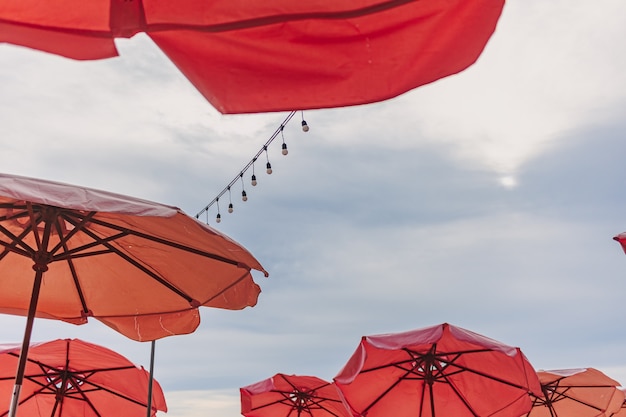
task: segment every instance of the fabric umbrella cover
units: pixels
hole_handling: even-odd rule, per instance
[[[612,379],[597,369],[591,368],[574,369],[539,371],[537,373],[542,387],[543,395],[534,399],[532,408],[526,417],[609,417],[618,412],[624,402],[624,392],[618,388],[620,383]]]
[[[96,417],[107,416],[130,417],[146,417],[146,401],[148,397],[148,372],[132,363],[128,359],[109,349],[77,339],[59,339],[49,342],[33,344],[30,348],[21,400],[19,404],[19,410],[22,415],[32,417]],[[13,385],[20,349],[19,345],[14,346],[0,345],[0,397],[9,398]],[[161,386],[153,380],[151,416],[155,416],[158,410],[166,413],[167,409]],[[5,417],[9,410],[0,408],[0,416]]]
[[[268,0],[260,2],[235,0],[51,0],[0,1],[0,42],[6,42],[82,60],[109,58],[117,55],[114,38],[130,38],[140,32],[146,33],[214,107],[222,113],[245,113],[335,107],[381,101],[466,69],[477,60],[494,31],[504,5],[504,0],[320,0],[310,1]]]
[[[252,268],[267,273],[250,253],[235,241],[173,207],[98,190],[24,177],[0,174],[0,313],[26,315],[27,319],[16,376],[10,417],[14,417],[22,383],[34,317],[54,319],[84,325],[89,317],[95,318],[129,338],[141,341],[194,332],[200,321],[198,308],[202,306],[234,310],[256,305],[260,289],[251,276]]]
[[[255,258],[243,247],[225,235],[186,215],[178,208],[98,190],[31,178],[0,174],[0,313],[28,315],[35,286],[40,285],[36,307],[36,317],[61,320],[76,324],[84,324],[92,316],[133,340],[145,341],[194,331],[200,320],[198,308],[202,306],[227,309],[241,309],[256,304],[260,290],[249,271],[255,269],[267,274]]]
[[[541,388],[534,369],[519,348],[511,347],[473,332],[446,323],[439,325],[406,332],[363,337],[358,348],[334,380],[355,415],[367,417],[488,417],[518,417],[531,409],[530,392],[541,395]]]
[[[272,377],[240,389],[241,403],[241,414],[246,417],[353,417],[344,403],[334,383],[326,381],[314,376],[290,375],[279,373]]]
[[[624,401],[622,404],[620,409],[611,416],[613,417],[626,417],[626,397]],[[626,395],[626,389],[622,387],[619,387],[620,391],[622,391],[622,393]]]

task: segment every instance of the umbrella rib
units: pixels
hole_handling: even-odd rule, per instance
[[[9,252],[13,252],[19,255],[31,258],[34,256],[35,250],[26,244],[22,239],[31,232],[32,228],[30,225],[24,228],[23,232],[19,235],[16,236],[3,226],[0,223],[0,231],[12,241],[11,244],[0,240],[0,244],[6,248],[1,255],[0,253],[0,259],[4,258]],[[25,250],[21,250],[17,248],[18,245],[22,247]]]
[[[571,396],[567,394],[567,391],[573,387],[565,387],[564,391],[553,390],[551,391],[553,395],[551,398],[551,403],[559,400],[565,398],[580,404],[599,411],[603,411],[602,408],[579,399]],[[613,386],[576,386],[576,388],[609,388]]]
[[[458,364],[454,362],[448,362],[448,366],[452,366],[457,368],[463,371],[469,372],[483,377],[489,379],[502,383],[509,386],[527,391],[527,387],[522,386],[495,376],[487,374],[483,372],[463,366]]]
[[[388,0],[380,3],[358,9],[347,10],[336,12],[322,12],[294,13],[278,15],[272,15],[237,21],[204,25],[196,24],[169,23],[147,24],[138,28],[142,31],[149,32],[180,30],[191,30],[212,33],[217,33],[259,27],[293,21],[314,19],[335,20],[340,20],[365,16],[395,8],[418,0]],[[0,23],[35,29],[50,30],[58,33],[62,33],[99,38],[110,38],[114,36],[110,31],[64,28],[47,25],[11,21],[7,19],[0,19]]]
[[[399,377],[399,378],[384,391],[380,394],[366,407],[362,410],[361,414],[365,415],[368,411],[371,408],[375,405],[386,395],[400,383],[405,377],[407,375],[411,373],[411,369],[405,372],[404,376]],[[368,370],[381,369],[394,365],[390,365],[388,366],[383,366],[375,368],[368,369]]]
[[[78,294],[83,311],[86,315],[89,312],[85,296],[75,268],[72,258],[71,257],[67,259],[67,263],[74,283],[74,287]],[[70,239],[70,233],[59,242],[59,243],[67,254],[68,251],[67,241]],[[61,224],[57,221],[56,226],[59,236],[62,236]],[[75,228],[71,231],[73,232],[77,231],[77,228]]]
[[[240,262],[230,259],[198,249],[161,238],[121,226],[98,219],[94,218],[90,222],[131,235],[135,236],[170,247],[205,257],[236,266],[241,266]],[[67,213],[70,214],[75,215],[75,213]]]
[[[193,298],[159,276],[155,273],[139,263],[126,254],[114,247],[107,241],[101,239],[88,229],[83,229],[83,232],[95,240],[98,241],[112,252],[149,276],[159,283],[180,296],[190,303],[194,302]],[[113,227],[107,223],[99,223],[92,220],[92,222],[111,227],[112,229],[133,232],[129,230],[121,228]]]

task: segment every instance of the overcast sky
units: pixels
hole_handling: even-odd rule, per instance
[[[408,330],[448,322],[520,348],[537,369],[596,367],[626,385],[626,328],[624,318],[626,256],[612,237],[626,229],[626,141],[626,3],[622,0],[508,0],[493,38],[476,64],[461,73],[384,102],[363,106],[303,112],[311,131],[302,133],[299,112],[283,131],[290,154],[280,155],[281,137],[267,149],[274,173],[266,175],[264,155],[255,167],[259,184],[253,188],[246,173],[244,186],[250,200],[241,202],[241,182],[232,187],[233,214],[227,213],[228,196],[221,198],[222,223],[215,224],[216,206],[200,217],[244,245],[256,256],[271,276],[254,275],[263,290],[257,306],[239,312],[202,309],[202,324],[195,333],[157,341],[155,376],[164,389],[172,417],[235,417],[239,415],[239,388],[279,373],[314,375],[331,381],[351,355],[362,336]],[[255,155],[289,113],[219,115],[145,36],[118,43],[120,58],[84,63],[9,45],[0,45],[1,172],[88,186],[178,206],[192,216],[201,211]],[[94,320],[83,327],[37,319],[32,341],[76,337],[111,348],[148,368],[150,344],[130,341]],[[0,316],[1,343],[21,341],[25,317]]]

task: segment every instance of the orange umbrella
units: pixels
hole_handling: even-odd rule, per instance
[[[178,208],[97,190],[30,178],[0,174],[0,313],[26,315],[27,321],[17,374],[13,404],[17,403],[34,317],[57,319],[76,324],[85,324],[90,316],[132,339],[141,341],[194,332],[200,321],[198,306],[228,309],[241,309],[256,304],[260,289],[253,280],[250,270],[255,269],[267,274],[255,258],[243,247],[226,236],[193,218],[186,215]]]
[[[23,413],[31,417],[62,417],[66,416],[97,417],[108,415],[122,417],[142,417],[146,414],[148,385],[148,372],[132,363],[128,359],[109,349],[77,339],[60,339],[31,345],[25,371],[25,381],[19,406]],[[20,349],[19,345],[12,347],[0,344],[0,396],[7,399],[11,393],[15,367],[18,361]],[[160,386],[155,380],[152,392],[152,409],[150,415],[155,416],[158,410],[167,412],[166,402]],[[7,416],[8,410],[1,410],[0,417]]]
[[[289,375],[279,373],[272,377],[240,389],[241,403],[241,414],[246,417],[352,417],[351,413],[342,400],[339,392],[333,382],[325,381],[315,376]]]
[[[406,332],[363,337],[358,348],[334,380],[355,415],[371,417],[518,417],[531,409],[530,392],[541,395],[541,388],[534,370],[519,348],[509,346],[470,331],[444,323],[439,325]]]
[[[533,407],[526,417],[609,417],[620,410],[625,398],[624,392],[617,388],[621,384],[594,368],[554,370],[537,372],[542,388],[543,396],[534,397]]]
[[[626,397],[625,399],[622,403],[621,408],[610,417],[626,417]],[[621,389],[620,387],[620,391],[626,395],[626,389],[622,387]]]
[[[495,29],[504,5],[504,0],[319,0],[310,1],[273,0],[257,1],[225,0],[49,0],[0,1],[0,42],[7,42],[82,60],[100,59],[117,56],[114,38],[129,38],[140,32],[145,32],[217,110],[223,113],[245,113],[335,107],[381,101],[463,70],[477,60]]]

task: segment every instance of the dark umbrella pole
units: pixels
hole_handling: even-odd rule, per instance
[[[154,372],[154,366],[155,346],[155,342],[153,339],[151,342],[151,354],[149,374],[148,394],[147,405],[147,417],[151,417],[152,400]]]
[[[15,417],[19,400],[20,393],[23,381],[33,325],[42,281],[43,273],[47,268],[46,266],[39,267],[35,264],[36,272],[30,303],[23,342],[21,348],[13,393],[9,409],[9,413],[8,417]]]

